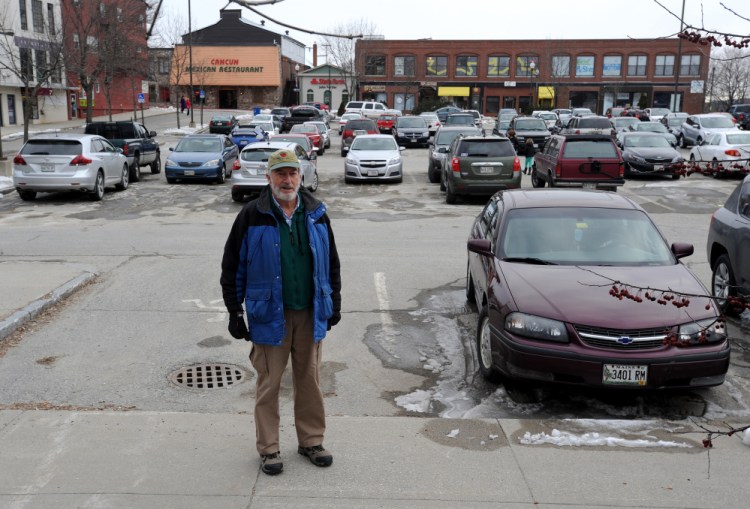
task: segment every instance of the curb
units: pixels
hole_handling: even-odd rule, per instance
[[[97,274],[89,272],[76,277],[49,293],[47,296],[32,302],[2,321],[0,323],[0,343],[22,326],[31,321],[43,312],[71,295],[97,277]]]

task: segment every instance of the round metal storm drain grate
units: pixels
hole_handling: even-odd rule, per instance
[[[183,368],[175,372],[170,375],[170,380],[178,386],[196,389],[213,389],[229,387],[240,382],[244,379],[244,371],[236,366],[225,364],[202,364]]]

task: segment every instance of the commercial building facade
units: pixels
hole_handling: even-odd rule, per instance
[[[192,82],[193,104],[199,104],[202,100],[207,107],[251,110],[256,107],[269,107],[281,104],[294,104],[297,100],[296,82],[297,66],[304,71],[305,49],[303,44],[289,37],[267,30],[264,26],[242,18],[240,9],[222,9],[220,21],[208,27],[186,34],[181,45],[175,46],[172,60],[170,84],[188,97]]]
[[[535,109],[587,107],[600,114],[612,106],[666,107],[676,111],[699,113],[703,108],[709,64],[710,46],[695,45],[675,39],[553,40],[408,40],[364,39],[357,41],[355,53],[358,81],[357,98],[383,102],[394,108],[409,112],[422,102],[443,98],[465,109],[476,109],[487,115],[494,115],[502,108],[512,108],[528,112]]]
[[[328,105],[333,112],[337,111],[340,105],[349,101],[350,96],[349,92],[351,77],[338,67],[331,65],[324,64],[317,67],[312,68],[302,72],[298,76],[298,81],[300,96],[298,102],[300,104],[307,102],[319,102]]]

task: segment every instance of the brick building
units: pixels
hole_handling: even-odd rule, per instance
[[[487,115],[495,115],[500,108],[514,108],[522,110],[587,107],[600,114],[612,106],[666,107],[676,111],[699,113],[703,110],[705,84],[708,74],[710,47],[691,44],[675,39],[561,40],[407,40],[363,39],[357,41],[355,55],[359,79],[357,98],[385,102],[389,107],[409,111],[424,101],[444,98],[463,108],[476,109]],[[679,77],[674,73],[680,62]]]

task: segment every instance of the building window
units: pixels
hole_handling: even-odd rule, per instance
[[[44,32],[44,21],[42,9],[42,0],[32,0],[32,18],[33,28],[35,32],[42,33]]]
[[[37,81],[45,81],[47,77],[47,66],[48,68],[47,60],[47,52],[44,50],[35,50],[35,59],[37,74]]]
[[[698,76],[700,72],[700,55],[695,54],[693,55],[681,55],[680,75],[694,76]]]
[[[29,82],[34,80],[32,57],[31,50],[28,48],[19,48],[20,69],[21,73],[22,81]]]
[[[415,56],[398,56],[394,58],[394,76],[415,76]]]
[[[365,75],[372,76],[385,76],[385,71],[386,57],[383,55],[367,55],[365,62]]]
[[[647,57],[644,55],[632,55],[628,57],[628,63],[627,76],[645,76],[646,74]]]
[[[97,48],[98,46],[98,39],[94,36],[89,35],[88,34],[86,44],[87,42],[88,47],[93,48]]]
[[[425,76],[436,76],[443,77],[447,76],[448,56],[426,56],[426,69]]]
[[[552,57],[552,61],[551,62],[552,68],[551,72],[553,77],[566,77],[570,76],[570,56],[566,55],[557,55]]]
[[[622,57],[619,55],[610,55],[608,56],[604,56],[603,60],[602,69],[602,76],[621,76],[621,71]]]
[[[99,10],[101,15],[104,16],[106,13],[106,7],[104,3],[100,3],[99,6]]]
[[[405,93],[395,93],[394,96],[394,105],[395,109],[402,111],[410,111],[414,109],[415,105],[415,94],[411,93],[403,94]]]
[[[509,73],[510,63],[510,56],[489,56],[488,61],[488,71],[487,73],[488,77],[507,77],[511,74]]]
[[[497,96],[487,96],[486,99],[486,112],[490,114],[496,114],[499,112],[499,108],[500,98]]]
[[[456,60],[456,68],[455,77],[477,77],[477,56],[458,56]]]
[[[74,33],[73,36],[73,45],[75,49],[79,49],[80,47],[80,41],[79,37],[77,33]]]
[[[19,12],[21,28],[23,30],[28,30],[28,20],[26,0],[19,0]]]
[[[61,64],[59,60],[51,71],[51,81],[54,83],[58,83],[58,84],[62,82],[62,75]]]
[[[527,55],[525,56],[518,56],[516,59],[516,76],[527,76],[538,75],[539,69],[538,56],[534,55]],[[532,68],[534,69],[532,74]]]
[[[48,30],[50,35],[56,35],[56,26],[54,12],[54,5],[51,3],[47,3],[47,12]]]
[[[312,89],[308,89],[306,94],[307,98],[306,101],[309,102],[314,102],[314,92]]]
[[[595,57],[591,55],[576,56],[576,62],[575,77],[590,77],[594,76],[595,64]]]
[[[170,68],[170,61],[167,59],[159,59],[158,63],[159,69],[159,74],[169,74]]]
[[[674,63],[675,59],[674,55],[657,55],[655,59],[655,68],[654,72],[655,76],[674,76]]]

